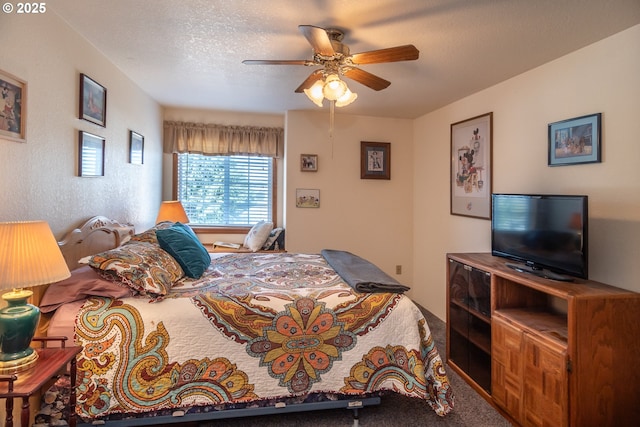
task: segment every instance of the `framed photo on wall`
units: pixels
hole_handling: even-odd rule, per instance
[[[107,92],[106,88],[101,85],[91,78],[84,74],[80,74],[80,96],[79,103],[80,109],[79,114],[79,118],[99,125],[105,128],[106,124],[106,108]]]
[[[361,141],[361,179],[379,179],[390,180],[390,143]]]
[[[142,165],[144,161],[144,136],[131,130],[129,132],[129,140],[130,146],[129,163],[137,165]]]
[[[301,154],[301,171],[306,172],[317,172],[318,168],[318,156],[314,154]]]
[[[590,163],[596,163],[601,161],[601,113],[599,113],[548,124],[548,166],[556,166]]]
[[[83,131],[79,131],[79,144],[78,167],[78,175],[81,177],[95,177],[104,176],[104,161],[105,139],[102,137]]]
[[[487,219],[491,219],[492,164],[492,122],[493,112],[451,124],[451,170],[450,175],[451,201],[450,214],[457,215]]]
[[[301,208],[319,208],[320,204],[320,189],[296,189],[296,207]]]
[[[0,70],[0,89],[1,93],[0,102],[0,138],[8,139],[19,142],[26,142],[26,109],[27,87],[26,82],[10,74]]]

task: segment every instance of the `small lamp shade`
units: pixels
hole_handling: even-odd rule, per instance
[[[189,221],[188,217],[180,201],[163,201],[161,204],[156,221],[156,224],[166,221],[188,223]]]
[[[345,82],[344,82],[335,74],[331,74],[327,76],[323,89],[323,96],[329,100],[334,101],[344,96],[348,88]]]
[[[8,306],[0,309],[0,373],[17,372],[28,368],[37,360],[37,353],[29,347],[39,320],[40,310],[26,301],[34,293],[29,290],[22,290],[18,288],[37,286],[52,283],[68,278],[70,273],[59,247],[47,223],[43,221],[33,221],[29,222],[16,222],[0,223],[0,289],[14,289],[2,295]]]
[[[319,107],[323,106],[324,95],[323,94],[324,80],[318,80],[309,88],[303,90],[310,100]]]
[[[346,92],[343,96],[336,100],[336,107],[341,107],[346,106],[350,104],[357,99],[357,94],[352,92],[347,88]]]

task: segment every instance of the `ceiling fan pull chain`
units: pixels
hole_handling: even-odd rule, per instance
[[[335,100],[331,100],[330,103],[330,122],[329,135],[332,140],[333,138],[334,125],[335,105]]]

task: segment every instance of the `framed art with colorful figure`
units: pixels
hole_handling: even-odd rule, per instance
[[[491,218],[492,164],[492,124],[493,112],[451,124],[451,164],[450,177],[451,197],[450,214],[457,215],[487,219]]]
[[[27,83],[24,81],[10,74],[0,70],[0,88],[1,92],[0,105],[0,138],[6,139],[19,142],[26,142],[26,113]]]
[[[91,78],[84,74],[80,74],[80,96],[79,103],[80,109],[79,114],[79,118],[99,125],[105,128],[106,124],[107,92],[106,88]]]

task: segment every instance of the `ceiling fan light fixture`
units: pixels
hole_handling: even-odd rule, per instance
[[[334,101],[344,96],[348,89],[346,83],[339,78],[337,74],[330,74],[325,78],[325,83],[323,89],[323,96],[329,100]]]
[[[336,100],[336,104],[334,104],[338,107],[342,107],[346,106],[350,104],[357,99],[358,95],[357,94],[352,92],[347,88],[347,89],[344,95]]]
[[[324,83],[322,80],[318,80],[309,88],[304,90],[304,92],[311,101],[319,107],[323,107],[323,102],[324,98],[323,91]]]

